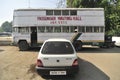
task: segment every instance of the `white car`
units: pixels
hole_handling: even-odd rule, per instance
[[[115,46],[120,47],[120,37],[114,36],[112,37],[112,41],[115,41]]]
[[[69,40],[63,39],[49,39],[45,41],[42,46],[39,53],[37,60],[36,67],[36,72],[37,70],[38,74],[43,75],[68,75],[77,73],[78,69],[78,60],[77,60],[78,58],[76,54],[76,52],[72,44]]]

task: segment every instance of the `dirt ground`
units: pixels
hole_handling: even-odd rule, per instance
[[[36,75],[36,74],[34,70],[35,65],[37,56],[38,53],[33,51],[25,51],[23,52],[18,50],[18,47],[12,46],[0,46],[0,66],[1,64],[0,69],[0,71],[3,71],[1,72],[0,73],[0,80],[30,80],[30,79],[32,80]],[[38,78],[40,78],[39,75]]]
[[[28,51],[19,51],[18,47],[14,46],[0,46],[0,80],[49,80],[47,79],[54,80],[120,80],[120,71],[119,73],[120,66],[119,61],[120,63],[120,48],[103,49],[95,48],[84,48],[81,52],[80,50],[77,54],[79,58],[79,72],[74,76],[46,76],[42,78],[41,76],[36,73],[35,69],[35,65],[37,57],[39,50],[40,49],[35,49],[35,48]]]

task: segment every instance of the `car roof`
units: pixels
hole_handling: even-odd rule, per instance
[[[53,41],[60,41],[67,42],[71,42],[69,40],[60,38],[54,38],[46,40],[46,42]]]

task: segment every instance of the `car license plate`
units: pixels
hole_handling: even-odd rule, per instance
[[[50,71],[50,75],[66,75],[66,71]]]

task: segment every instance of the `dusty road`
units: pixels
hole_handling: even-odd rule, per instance
[[[79,57],[79,73],[74,76],[51,76],[53,77],[47,76],[43,78],[42,77],[35,72],[35,66],[36,60],[38,53],[39,49],[37,49],[21,52],[23,51],[19,51],[18,47],[12,46],[0,46],[0,80],[46,80],[51,78],[51,80],[120,80],[120,70],[119,72],[120,66],[120,48],[103,49],[95,48],[86,48],[81,51],[77,53]],[[48,78],[46,79],[44,79],[44,78]]]

